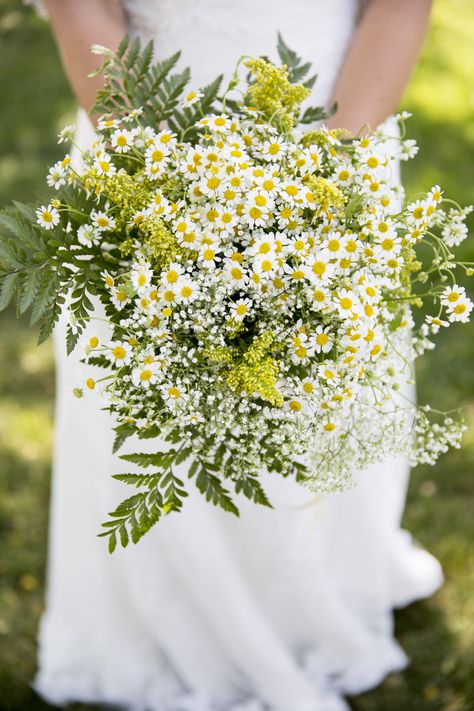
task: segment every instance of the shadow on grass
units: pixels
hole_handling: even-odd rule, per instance
[[[352,711],[381,711],[395,709],[402,711],[471,711],[474,707],[471,703],[473,696],[472,677],[466,673],[465,661],[460,652],[457,636],[450,631],[446,623],[445,615],[435,599],[427,602],[417,603],[396,613],[396,635],[412,662],[404,672],[390,675],[378,689],[351,699]]]

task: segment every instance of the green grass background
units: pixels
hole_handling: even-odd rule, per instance
[[[422,543],[441,560],[447,582],[436,596],[396,614],[397,636],[413,661],[407,672],[392,675],[378,689],[352,700],[354,711],[474,711],[474,327],[455,326],[439,338],[439,348],[418,363],[419,398],[448,409],[462,402],[470,425],[463,450],[450,453],[434,468],[420,468],[413,473],[404,523]],[[9,311],[0,316],[0,711],[52,709],[35,695],[29,685],[35,670],[37,624],[43,607],[54,384],[51,344],[35,347],[35,335]],[[404,178],[410,194],[439,183],[461,203],[473,203],[474,147],[474,6],[473,0],[436,0],[431,30],[423,54],[402,106],[414,112],[408,131],[421,143],[421,155],[404,169]],[[17,0],[0,0],[0,206],[13,198],[29,201],[43,194],[45,169],[62,154],[55,141],[58,130],[73,119],[74,103],[64,78],[48,26]],[[474,243],[471,238],[462,251],[474,260]]]

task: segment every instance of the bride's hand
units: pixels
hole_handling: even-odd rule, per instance
[[[93,105],[96,93],[101,85],[102,77],[89,78],[88,75],[100,65],[101,58],[91,53],[90,48],[92,44],[99,44],[115,50],[127,31],[124,10],[120,0],[49,0],[44,0],[48,12],[52,27],[59,49],[63,65],[71,86],[81,106],[87,110]]]
[[[334,89],[332,100],[338,102],[338,111],[327,123],[331,128],[342,127],[356,134],[370,126],[375,128],[396,110],[417,60],[427,30],[432,0],[369,0],[354,36]]]

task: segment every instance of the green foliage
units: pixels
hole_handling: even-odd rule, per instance
[[[196,474],[196,485],[199,490],[205,497],[207,501],[219,506],[224,510],[238,516],[240,511],[233,502],[231,497],[227,489],[222,484],[218,473],[218,469],[214,463],[207,462],[198,459],[199,463]]]
[[[70,310],[76,322],[68,327],[67,348],[69,354],[75,346],[93,306],[90,296],[97,294],[97,285],[101,284],[100,271],[109,265],[99,249],[95,250],[94,259],[87,263],[79,262],[75,256],[73,238],[65,229],[64,221],[50,231],[44,231],[35,221],[35,213],[32,207],[16,202],[12,206],[0,212],[0,311],[4,309],[13,301],[19,316],[30,310],[30,324],[39,328],[38,343],[42,343],[50,336],[64,306],[67,294],[70,294]]]
[[[277,38],[277,50],[281,63],[287,67],[290,83],[301,83],[308,88],[312,88],[317,80],[316,74],[308,78],[307,76],[312,66],[310,62],[303,63],[302,58],[293,50],[288,47],[284,41],[281,33],[279,31]]]
[[[271,508],[273,508],[258,478],[249,474],[241,477],[235,482],[235,490],[237,494],[241,492],[250,500],[254,503]]]
[[[118,543],[126,547],[131,539],[135,544],[166,514],[181,511],[184,498],[188,495],[184,483],[175,473],[175,468],[186,461],[190,461],[187,476],[190,480],[194,479],[196,486],[207,501],[239,517],[239,510],[223,482],[228,482],[234,489],[237,495],[241,494],[254,503],[273,508],[258,477],[248,474],[236,476],[232,468],[232,442],[221,443],[211,458],[214,442],[211,437],[198,450],[182,442],[180,432],[172,428],[165,439],[179,446],[164,451],[149,453],[140,452],[120,455],[122,460],[137,467],[139,471],[116,474],[113,478],[139,490],[137,494],[127,499],[108,515],[111,519],[102,524],[104,531],[98,535],[109,539],[109,551],[114,552]],[[114,451],[118,449],[127,438],[136,433],[140,439],[157,437],[160,433],[155,427],[137,432],[134,423],[122,423],[115,428],[116,436]],[[154,470],[149,474],[148,469]]]
[[[93,112],[103,115],[124,115],[137,108],[143,109],[142,120],[145,125],[156,125],[171,118],[181,95],[190,78],[190,72],[188,67],[181,72],[172,73],[180,57],[179,51],[164,61],[152,64],[153,54],[153,43],[149,42],[142,50],[139,38],[130,39],[127,35],[121,43],[116,53],[107,53],[101,70],[104,74],[104,87],[98,92]]]
[[[307,77],[310,71],[312,66],[310,62],[303,62],[302,58],[293,50],[288,47],[284,41],[280,32],[278,36],[277,50],[282,64],[286,66],[288,73],[290,82],[294,84],[298,83],[302,83],[304,87],[311,89],[314,85],[317,79],[317,74]],[[302,124],[312,124],[319,121],[323,121],[332,116],[337,111],[337,104],[334,104],[329,110],[319,107],[307,106],[297,121]]]
[[[118,542],[124,547],[128,545],[130,538],[135,544],[158,522],[163,515],[181,511],[184,498],[188,496],[184,483],[175,473],[174,468],[187,460],[193,453],[192,447],[182,444],[177,448],[171,448],[164,452],[123,454],[120,459],[144,469],[151,468],[155,470],[151,473],[137,472],[116,474],[113,478],[140,490],[137,494],[127,499],[109,514],[110,519],[102,525],[105,530],[98,536],[108,538],[110,553],[114,551]],[[196,486],[208,501],[238,516],[239,512],[228,491],[222,484],[219,466],[197,455],[193,460],[188,471],[188,478],[196,478]],[[249,481],[236,484],[236,492],[242,491],[255,502],[269,505],[259,483],[249,477]],[[131,428],[121,424],[117,429],[119,437],[116,441],[116,448],[125,437],[131,435]],[[171,440],[176,439],[175,435],[172,431],[167,437]]]
[[[65,302],[65,292],[69,278],[61,279],[64,270],[58,269],[58,264],[54,256],[55,247],[52,239],[44,234],[39,227],[35,228],[32,219],[32,209],[25,205],[16,202],[14,207],[4,210],[0,215],[0,310],[4,309],[14,300],[18,316],[31,309],[30,325],[39,324],[39,343],[45,341],[50,335]]]
[[[184,482],[173,472],[173,467],[186,459],[192,450],[182,446],[178,449],[171,448],[167,451],[150,454],[137,453],[121,455],[121,459],[142,467],[156,467],[157,471],[150,473],[126,473],[114,475],[114,478],[136,488],[143,489],[124,501],[113,511],[109,514],[110,520],[101,525],[105,530],[98,536],[108,538],[109,552],[115,551],[118,540],[123,548],[128,545],[130,538],[135,544],[156,524],[161,517],[173,511],[177,513],[181,510],[184,498],[188,495],[184,488]]]
[[[145,125],[157,125],[165,120],[172,131],[191,142],[197,134],[196,121],[204,115],[214,110],[222,80],[222,74],[199,92],[203,95],[190,107],[178,108],[183,92],[191,77],[189,68],[173,73],[180,59],[179,51],[162,62],[153,63],[153,43],[149,43],[142,49],[139,38],[131,39],[126,36],[115,54],[107,53],[101,70],[104,74],[104,86],[98,93],[93,111],[102,115],[124,115],[135,109],[143,109],[140,120]]]

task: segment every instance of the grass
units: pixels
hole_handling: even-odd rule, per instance
[[[448,454],[435,469],[420,468],[413,473],[404,523],[424,545],[442,561],[447,582],[435,597],[396,614],[397,637],[414,662],[405,673],[392,675],[378,689],[351,700],[354,711],[472,711],[474,707],[474,565],[472,545],[474,538],[474,368],[474,328],[455,327],[439,338],[439,348],[421,361],[418,368],[419,398],[445,408],[463,403],[470,426],[463,450]],[[29,685],[35,670],[37,627],[43,604],[54,386],[51,344],[35,348],[35,335],[10,312],[0,315],[0,711],[15,711],[52,709],[35,695]],[[48,27],[16,0],[0,0],[0,94],[1,98],[0,165],[0,205],[13,198],[31,200],[41,196],[45,167],[61,155],[54,139],[59,128],[72,119],[74,107]],[[421,62],[403,104],[416,115],[408,127],[423,149],[419,158],[405,168],[405,181],[410,195],[439,182],[462,203],[473,202],[472,180],[474,159],[474,91],[469,77],[474,76],[474,55],[471,48],[474,29],[474,6],[470,0],[437,0],[433,25]],[[474,246],[468,242],[463,251],[474,259]],[[93,707],[76,705],[75,710],[91,711]]]

